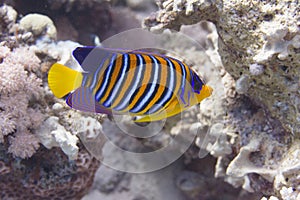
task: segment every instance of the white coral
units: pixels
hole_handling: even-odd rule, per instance
[[[0,64],[0,93],[3,94],[7,94],[17,90],[21,90],[23,89],[25,84],[22,82],[26,79],[27,75],[27,72],[25,71],[24,70],[23,66],[19,64],[11,64],[7,62],[4,62]],[[22,81],[19,80],[24,80]]]
[[[6,112],[2,112],[0,115],[0,143],[3,143],[4,141],[4,136],[5,136],[13,132],[16,128],[16,124],[17,124],[16,120],[11,119],[13,118],[11,114]]]
[[[288,187],[283,187],[280,191],[280,193],[282,197],[283,200],[299,200],[300,196],[300,193],[298,193],[295,191],[294,190],[292,187],[286,188]]]
[[[69,159],[73,160],[77,158],[79,149],[77,145],[78,139],[77,137],[65,129],[59,122],[59,118],[57,117],[52,116],[45,120],[44,122],[40,127],[40,128],[36,130],[36,133],[39,138],[41,142],[46,148],[50,149],[53,147],[60,147],[66,155],[68,155]]]

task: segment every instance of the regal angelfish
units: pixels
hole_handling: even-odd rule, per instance
[[[114,49],[110,49],[99,47],[78,47],[73,51],[73,55],[84,71],[82,72],[74,70],[58,63],[53,64],[48,75],[48,81],[50,89],[56,97],[61,98],[69,93],[66,102],[72,108],[83,111],[110,114],[114,113],[119,114],[129,114],[133,116],[140,116],[137,122],[143,122],[159,120],[175,115],[200,102],[212,94],[212,88],[205,84],[193,70],[184,63],[174,58],[144,51],[129,51]]]

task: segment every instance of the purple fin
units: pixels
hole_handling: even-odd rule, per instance
[[[155,56],[168,57],[164,55],[163,52],[165,50],[161,49],[147,48],[140,48],[142,49],[137,49],[129,51],[129,52],[139,54],[146,54]]]
[[[94,72],[100,67],[102,67],[103,63],[113,52],[100,47],[87,46],[85,47],[78,47],[73,51],[73,55],[74,57],[81,66],[84,71],[87,72]]]
[[[102,47],[92,46],[87,46],[85,47],[78,47],[73,51],[73,55],[76,60],[80,64],[84,71],[89,72],[94,72],[100,67],[103,65],[103,61],[112,56],[112,54],[117,53],[123,54],[124,53],[145,54],[153,55],[156,56],[160,56],[164,57],[164,56],[160,54],[157,50],[149,48],[131,50],[127,49],[115,49]]]
[[[89,88],[81,87],[77,89],[67,97],[66,102],[71,108],[82,111],[86,112],[101,113],[110,115],[112,114],[111,110],[99,104],[99,103],[95,101],[95,98],[91,91],[90,92]]]

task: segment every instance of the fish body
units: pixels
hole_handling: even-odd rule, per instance
[[[70,93],[66,101],[69,106],[75,109],[83,111],[110,114],[129,114],[133,116],[141,116],[136,122],[143,122],[159,120],[175,115],[200,102],[205,98],[210,96],[212,92],[212,88],[206,85],[193,70],[184,63],[174,58],[143,51],[129,51],[114,49],[108,49],[100,47],[78,47],[73,51],[73,55],[83,69],[83,72],[76,71],[60,64],[56,63],[49,69],[48,79],[49,87],[56,97],[60,98]]]

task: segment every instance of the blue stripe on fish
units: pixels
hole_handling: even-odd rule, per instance
[[[151,55],[149,55],[149,56],[154,63],[154,74],[152,74],[151,79],[152,80],[148,83],[147,88],[144,93],[145,94],[141,96],[138,102],[134,107],[134,108],[129,111],[135,113],[142,111],[141,110],[146,106],[145,104],[149,101],[151,96],[154,94],[155,90],[155,87],[157,91],[157,86],[159,78],[160,78],[159,73],[159,66],[157,61],[155,57]]]
[[[173,63],[166,57],[162,57],[167,61],[169,68],[168,66],[169,73],[168,78],[169,76],[169,82],[166,86],[165,90],[162,96],[162,99],[158,100],[147,113],[154,113],[158,111],[160,109],[165,106],[167,102],[171,99],[173,95],[173,91],[175,87],[176,75],[176,70]]]
[[[128,93],[125,94],[125,98],[123,102],[122,103],[118,105],[114,108],[113,109],[118,111],[126,109],[126,108],[129,104],[131,98],[137,89],[140,84],[140,82],[142,78],[143,71],[145,71],[144,61],[143,57],[139,54],[136,54],[136,55],[138,59],[137,62],[138,60],[137,66],[135,70],[137,71],[136,79],[133,81],[132,86],[128,87],[131,89],[128,89]]]
[[[121,69],[121,73],[119,73],[118,80],[114,87],[109,95],[109,98],[104,102],[103,103],[104,106],[109,107],[110,107],[114,98],[116,98],[116,94],[117,95],[123,81],[130,66],[128,64],[128,54],[123,54],[122,59],[123,60]]]
[[[85,87],[89,87],[85,84],[87,84],[87,82],[89,75],[88,73],[83,73],[83,77],[82,84],[81,85]]]
[[[96,85],[99,80],[99,76],[102,74],[100,73],[102,68],[103,68],[105,61],[109,58],[109,54],[107,54],[106,57],[104,57],[97,69],[94,74],[93,79],[93,80],[90,86],[90,90],[93,90],[96,86]]]
[[[111,74],[113,70],[114,65],[115,67],[115,63],[117,56],[117,54],[113,54],[111,58],[110,64],[109,65],[105,71],[103,81],[96,93],[96,96],[95,97],[97,102],[99,102],[101,98],[104,94],[107,88],[108,88],[108,84]]]
[[[181,88],[180,97],[183,103],[186,104],[185,100],[184,99],[185,88],[186,78],[186,71],[184,65],[180,62],[178,62],[181,68],[182,74]]]

